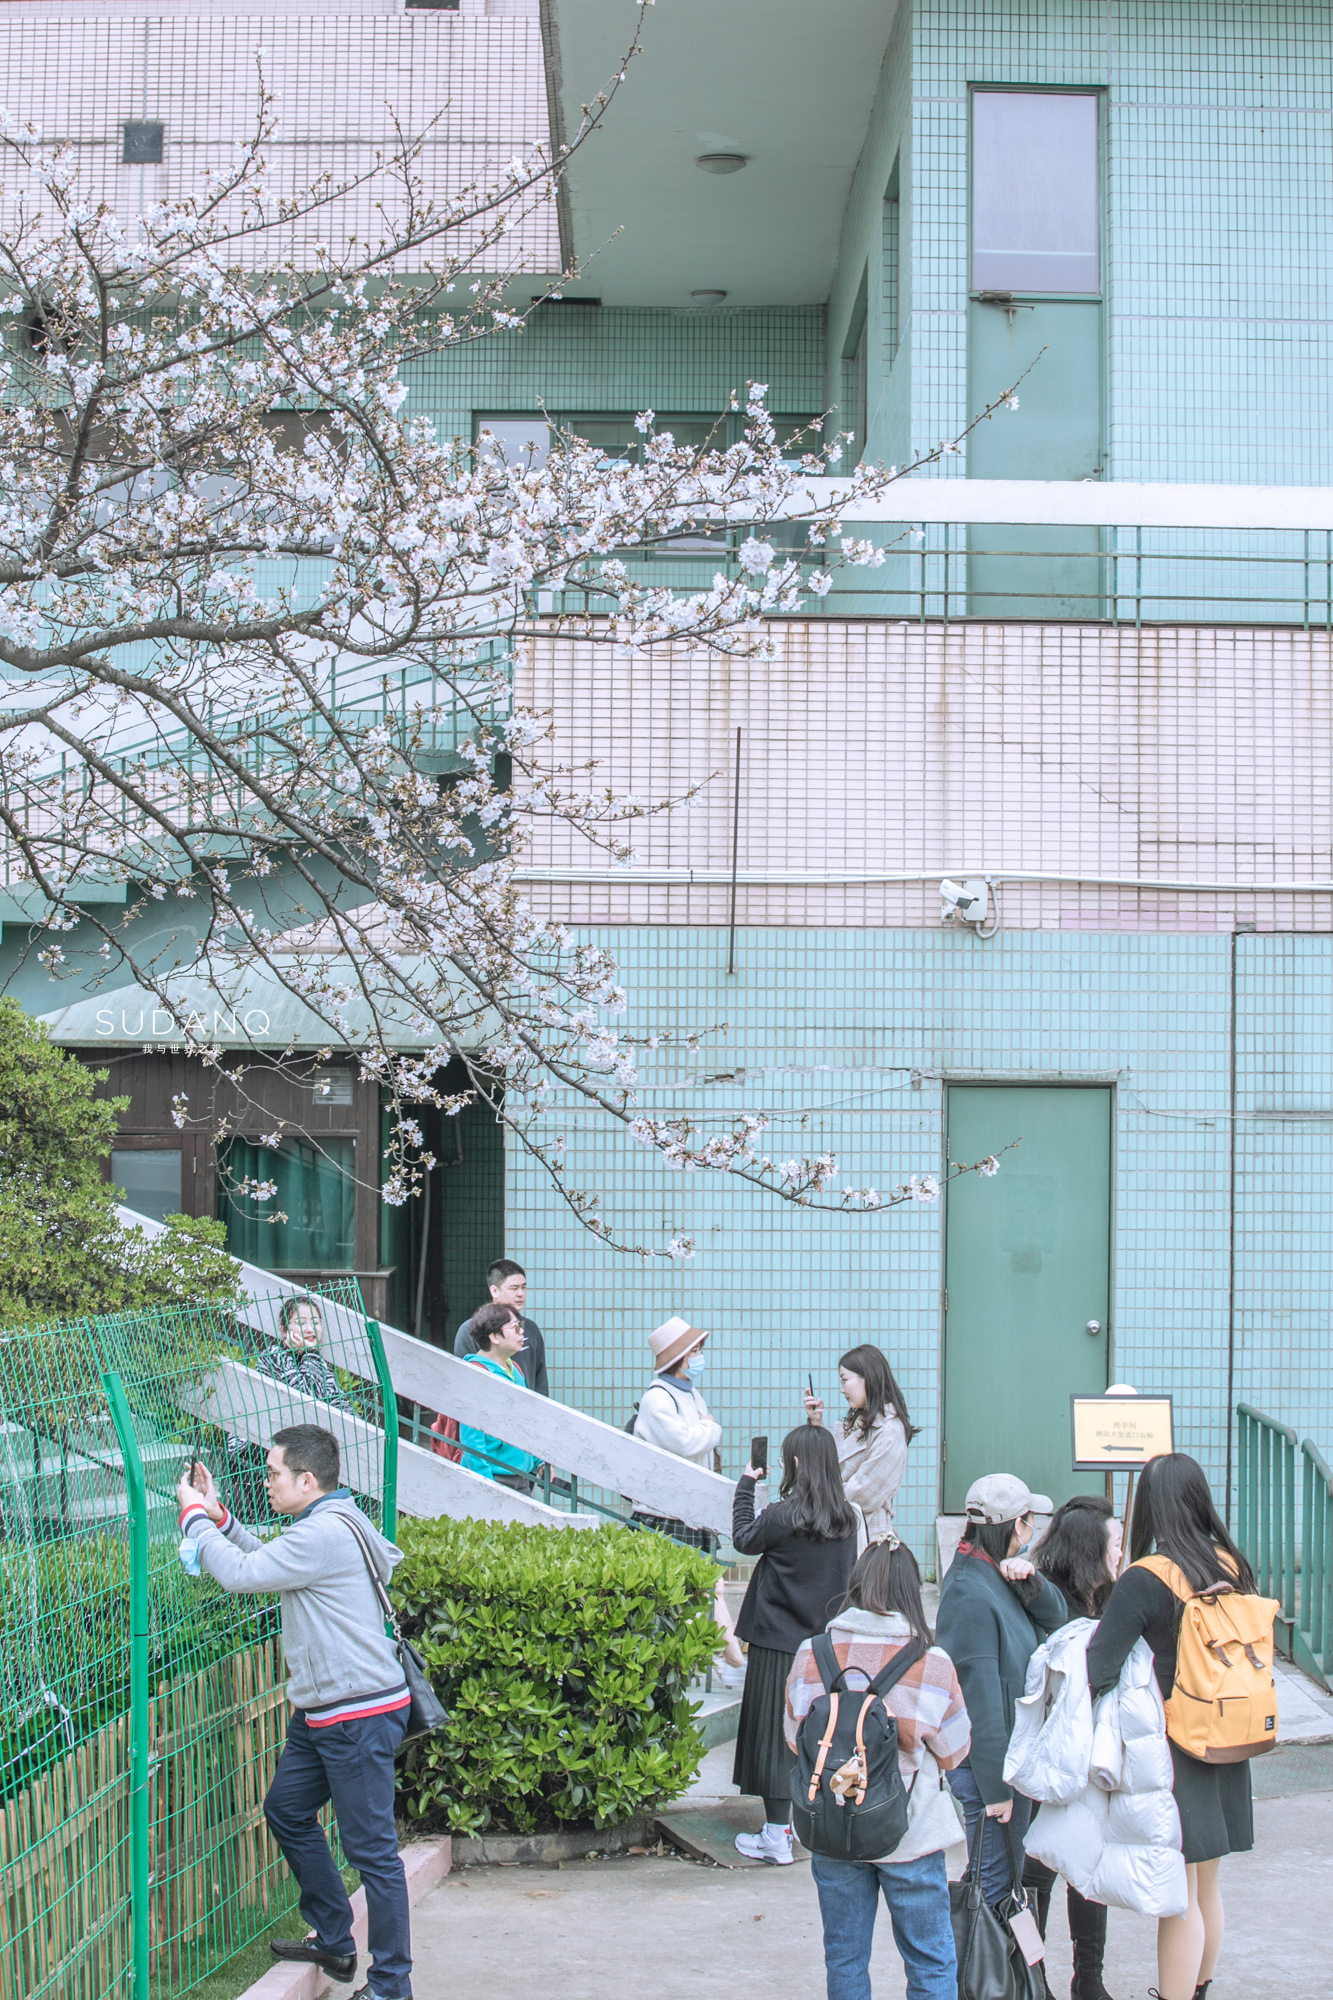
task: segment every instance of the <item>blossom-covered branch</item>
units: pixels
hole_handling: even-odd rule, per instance
[[[607,1238],[596,1192],[573,1188],[535,1110],[552,1090],[606,1114],[672,1166],[722,1170],[801,1206],[831,1188],[838,1164],[825,1156],[775,1163],[756,1150],[761,1118],[720,1131],[645,1116],[636,1043],[620,1026],[627,1002],[611,955],[530,910],[515,877],[535,825],[555,817],[625,861],[636,821],[690,799],[620,797],[592,771],[550,761],[551,722],[511,702],[514,654],[537,637],[563,633],[638,651],[666,644],[748,655],[769,645],[767,620],[817,601],[839,566],[879,566],[885,549],[842,534],[843,511],[957,448],[953,439],[904,469],[857,465],[794,538],[789,524],[812,475],[835,468],[845,440],[811,437],[799,463],[769,417],[763,384],[740,387],[710,449],[685,448],[643,411],[634,454],[622,460],[555,426],[542,462],[442,434],[423,406],[423,363],[477,340],[520,340],[531,305],[518,306],[508,243],[564,167],[538,151],[444,203],[430,200],[419,179],[419,143],[406,138],[374,168],[393,191],[376,241],[326,239],[302,267],[278,254],[294,223],[334,214],[350,183],[274,199],[265,170],[277,112],[262,88],[257,128],[229,170],[128,225],[83,193],[72,157],[7,121],[0,214],[7,334],[0,356],[0,837],[9,881],[28,892],[41,961],[79,993],[132,977],[207,1063],[244,1079],[179,995],[183,967],[224,991],[257,972],[299,1005],[325,1055],[349,1049],[392,1107],[384,1199],[406,1200],[432,1162],[422,1140],[421,1106],[454,1112],[479,1095],[549,1170],[576,1213]],[[651,582],[642,555],[701,532],[718,539],[719,563],[708,587],[688,592]],[[846,1190],[835,1205],[865,1211],[927,1196],[923,1177],[903,1188]],[[86,893],[106,882],[126,886],[122,913]],[[590,110],[576,146],[607,112],[620,72]],[[458,1057],[468,1088],[445,1092],[444,1068]]]

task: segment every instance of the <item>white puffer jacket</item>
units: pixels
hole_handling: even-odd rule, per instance
[[[1116,1687],[1092,1702],[1085,1656],[1096,1622],[1080,1618],[1061,1628],[1032,1656],[1004,1767],[1005,1782],[1042,1805],[1026,1836],[1025,1850],[1063,1876],[1085,1898],[1156,1918],[1184,1915],[1189,1903],[1164,1708],[1148,1645],[1140,1638],[1125,1663]]]

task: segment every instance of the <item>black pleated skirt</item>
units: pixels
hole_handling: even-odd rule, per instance
[[[1189,1864],[1205,1862],[1252,1849],[1254,1843],[1251,1777],[1248,1761],[1225,1765],[1209,1764],[1188,1755],[1173,1742],[1170,1746],[1174,1772],[1174,1794],[1181,1823],[1184,1860]]]
[[[783,1726],[787,1677],[796,1654],[753,1645],[749,1646],[732,1781],[741,1793],[751,1796],[786,1799],[789,1795],[790,1773],[795,1760],[786,1745]]]

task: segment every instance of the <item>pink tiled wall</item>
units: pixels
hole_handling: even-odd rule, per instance
[[[999,886],[1005,928],[1188,931],[1333,928],[1333,894],[1154,890],[1130,886],[1137,878],[1253,883],[1328,882],[1333,876],[1333,645],[1328,634],[1215,627],[1110,628],[1101,626],[797,621],[772,628],[773,656],[738,660],[679,650],[639,659],[587,641],[538,641],[520,670],[517,700],[556,719],[552,761],[598,764],[598,779],[652,802],[703,786],[697,809],[641,819],[631,833],[640,866],[729,870],[736,729],[741,733],[739,870],[844,874],[916,867],[961,872],[1045,871],[1084,878],[1076,882]],[[737,920],[749,925],[889,926],[939,921],[934,884],[742,885]],[[611,884],[532,886],[534,903],[579,923],[726,923],[727,886],[635,886],[629,877]],[[528,858],[535,867],[605,867],[607,855],[563,828],[539,825]]]

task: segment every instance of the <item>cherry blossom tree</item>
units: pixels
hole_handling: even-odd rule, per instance
[[[485,1098],[591,1230],[613,1241],[598,1192],[571,1183],[559,1111],[589,1104],[674,1165],[726,1172],[795,1204],[865,1210],[935,1197],[930,1175],[889,1190],[845,1187],[829,1154],[769,1157],[760,1114],[710,1128],[643,1108],[639,1044],[623,1028],[626,1000],[612,957],[528,909],[514,875],[540,817],[563,819],[619,860],[631,856],[635,820],[682,801],[629,799],[551,758],[549,719],[513,707],[509,662],[525,639],[563,632],[642,653],[666,643],[749,654],[768,645],[766,619],[810,606],[840,565],[879,565],[885,551],[841,532],[840,509],[884,492],[900,472],[859,465],[840,482],[838,503],[805,509],[802,545],[785,528],[813,474],[835,469],[843,442],[810,437],[804,464],[776,437],[759,383],[740,388],[741,440],[683,448],[644,411],[632,463],[555,429],[541,464],[440,434],[413,388],[430,356],[522,332],[509,245],[565,168],[539,149],[448,200],[427,198],[411,138],[375,163],[376,240],[340,226],[358,183],[321,182],[298,197],[272,193],[267,166],[277,110],[262,84],[256,129],[227,168],[127,225],[82,187],[72,158],[6,117],[0,211],[5,336],[0,354],[0,827],[8,878],[35,897],[42,962],[73,988],[132,979],[166,1010],[207,1065],[240,1068],[180,1006],[180,966],[219,984],[257,973],[311,1010],[332,1053],[351,1050],[392,1108],[385,1200],[406,1200],[429,1165],[419,1113]],[[732,552],[703,591],[656,586],[636,558],[676,534],[727,535]],[[91,880],[131,885],[123,916],[79,895]],[[467,1090],[446,1094],[440,1079],[451,1057],[466,1064]],[[620,79],[611,80],[574,145],[606,115]],[[329,221],[309,256],[283,246]],[[167,947],[153,906],[179,914]],[[951,439],[904,472],[958,449]]]

